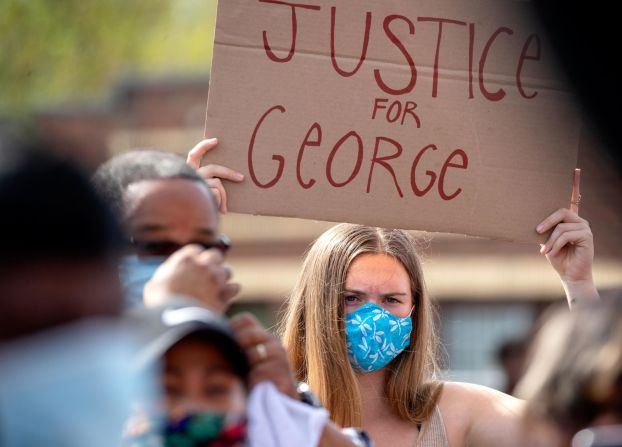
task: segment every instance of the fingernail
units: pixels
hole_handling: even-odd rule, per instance
[[[238,173],[235,174],[236,178],[237,179],[239,180],[243,180],[244,179],[244,175],[243,174],[238,172]]]
[[[206,140],[206,141],[211,143],[219,141],[216,139],[218,138],[210,138]]]
[[[536,230],[539,234],[540,233],[543,231],[544,226],[541,224],[537,226]]]
[[[545,250],[546,246],[545,244],[540,244],[540,253],[543,254]]]

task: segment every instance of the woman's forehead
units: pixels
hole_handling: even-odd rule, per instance
[[[354,259],[348,271],[346,279],[346,288],[375,293],[374,290],[383,290],[394,288],[394,292],[410,289],[410,278],[406,269],[396,258],[386,254],[363,254]]]

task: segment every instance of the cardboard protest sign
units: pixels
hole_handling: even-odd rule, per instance
[[[296,0],[223,0],[219,2],[205,135],[219,137],[219,147],[209,155],[209,163],[224,164],[247,175],[242,185],[227,185],[229,209],[236,212],[361,223],[378,226],[457,233],[524,241],[536,241],[535,225],[554,210],[568,205],[581,128],[576,107],[554,68],[554,57],[543,35],[529,15],[530,2],[502,0]]]

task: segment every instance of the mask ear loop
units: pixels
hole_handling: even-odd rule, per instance
[[[414,303],[410,310],[408,315],[405,317],[403,318],[410,318],[412,327],[416,326],[415,325],[415,324],[412,313],[413,313],[415,306],[415,304]],[[407,348],[410,349],[410,348],[411,347]],[[412,335],[411,336],[412,338]]]
[[[404,320],[405,319],[410,318],[412,322],[412,313],[415,307],[414,303],[413,305],[406,316],[401,318],[400,319],[400,320]],[[397,318],[399,318],[398,316]]]

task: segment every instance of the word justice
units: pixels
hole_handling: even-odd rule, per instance
[[[494,49],[497,41],[501,39],[512,39],[512,45],[518,39],[511,28],[504,26],[497,27],[485,40],[481,53],[475,50],[476,27],[474,23],[449,18],[435,17],[417,17],[416,22],[427,23],[425,30],[427,33],[432,25],[436,24],[436,45],[434,49],[434,63],[431,97],[438,97],[439,66],[444,26],[460,26],[465,28],[465,37],[469,41],[468,67],[464,67],[468,72],[468,99],[475,98],[474,83],[476,82],[483,97],[493,102],[502,100],[506,95],[505,88],[492,89],[486,85],[486,63]],[[394,14],[385,16],[382,23],[382,33],[401,54],[405,63],[410,69],[410,74],[401,85],[389,85],[383,76],[381,67],[373,70],[375,82],[382,91],[391,95],[403,95],[412,92],[417,82],[417,69],[414,58],[403,41],[395,34],[407,31],[410,36],[415,36],[415,21],[405,15]],[[297,36],[300,18],[311,11],[316,13],[323,8],[317,5],[291,2],[282,0],[257,0],[262,3],[291,8],[291,39],[288,54],[277,54],[270,43],[270,33],[263,29],[263,47],[268,58],[275,63],[286,63],[292,60],[296,52]],[[330,10],[330,59],[335,72],[342,77],[353,77],[363,66],[366,59],[372,32],[372,11],[365,12],[365,26],[362,36],[361,52],[356,66],[349,70],[340,66],[336,54],[335,30],[337,19],[337,7],[333,6]],[[521,78],[525,63],[529,61],[539,61],[541,57],[541,41],[537,34],[533,33],[517,43],[522,44],[522,50],[515,61],[514,84],[520,96],[526,99],[533,99],[538,95],[538,90],[526,90]],[[477,71],[477,82],[473,80]],[[286,24],[274,26],[289,26]]]
[[[435,190],[441,199],[447,201],[455,199],[463,190],[459,187],[447,190],[448,178],[453,170],[468,170],[468,157],[465,151],[459,148],[454,149],[444,160],[437,171],[427,169],[423,174],[419,165],[425,157],[427,163],[440,155],[435,144],[428,144],[417,151],[410,168],[409,185],[412,192],[416,196],[421,197]],[[354,129],[342,136],[332,147],[325,164],[324,174],[327,182],[334,188],[342,188],[355,180],[363,167],[365,156],[364,140]],[[373,146],[373,154],[370,160],[367,175],[366,193],[370,193],[374,173],[382,169],[390,176],[399,196],[403,198],[404,194],[392,165],[404,163],[403,148],[399,142],[387,136],[376,136]],[[276,168],[272,178],[259,180],[254,166],[261,157],[267,157],[256,148],[255,142],[262,126],[272,125],[277,115],[286,113],[286,108],[281,105],[274,105],[263,114],[254,128],[248,149],[248,166],[251,179],[257,187],[266,189],[274,187],[282,178],[286,163],[285,156],[275,153],[270,158],[276,162]],[[297,153],[295,171],[297,182],[303,189],[312,188],[318,180],[314,178],[304,178],[303,173],[305,160],[315,155],[306,149],[317,148],[322,145],[322,128],[318,122],[314,122],[309,128],[301,143]],[[333,166],[336,155],[341,151],[350,151],[353,144],[356,149],[355,155],[352,159],[353,167],[347,178],[336,178]],[[340,172],[338,176],[343,177],[347,175]],[[265,122],[269,116],[271,123]]]

